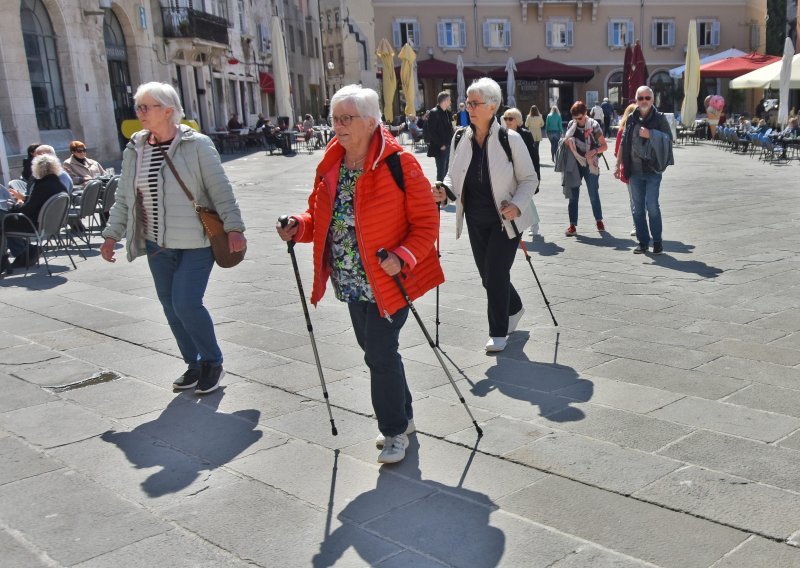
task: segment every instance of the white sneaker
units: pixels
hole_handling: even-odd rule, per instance
[[[507,344],[507,337],[490,337],[486,344],[485,349],[488,352],[499,352],[504,350]]]
[[[525,312],[524,306],[515,314],[509,316],[508,333],[509,335],[515,331],[520,321],[522,316]]]
[[[632,236],[636,236],[637,233],[636,228],[634,228],[630,231],[630,235]]]
[[[407,435],[412,434],[416,432],[414,420],[409,418],[407,427],[404,433]],[[378,449],[383,449],[385,442],[385,437],[380,433],[376,438],[375,442]]]
[[[529,235],[530,237],[534,237],[538,235],[539,233],[539,225],[537,224],[533,224],[530,229],[529,231]]]
[[[396,463],[404,459],[405,455],[405,451],[409,443],[408,436],[405,434],[400,434],[393,437],[390,436],[385,438],[385,445],[379,456],[377,461],[380,463]]]

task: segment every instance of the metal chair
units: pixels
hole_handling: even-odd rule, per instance
[[[87,248],[91,249],[91,230],[98,203],[99,196],[103,186],[102,181],[98,179],[93,179],[85,185],[82,193],[80,205],[69,209],[68,214],[68,221],[73,233],[87,245]],[[82,226],[82,220],[88,218],[89,227]],[[78,249],[79,253],[83,256],[82,252]]]
[[[115,175],[104,186],[100,193],[95,213],[100,218],[99,228],[102,230],[106,225],[111,207],[114,205],[116,192],[119,181],[120,175]]]
[[[49,198],[41,208],[38,218],[38,228],[29,217],[21,213],[12,213],[5,216],[2,221],[2,243],[0,243],[0,249],[6,251],[6,239],[10,237],[25,239],[28,250],[31,241],[37,241],[40,249],[40,256],[44,258],[48,274],[52,276],[46,252],[47,246],[55,240],[55,250],[62,249],[66,252],[74,268],[78,269],[61,236],[61,232],[66,230],[67,220],[70,202],[70,196],[66,193],[60,193]],[[14,217],[28,223],[30,231],[6,231],[7,222]],[[29,264],[28,252],[26,250],[26,265]],[[27,275],[28,267],[26,266],[25,274]]]

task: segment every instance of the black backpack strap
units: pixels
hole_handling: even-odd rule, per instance
[[[456,130],[454,136],[454,150],[456,149],[459,143],[465,132],[468,127],[464,126],[466,127],[461,127]]]
[[[498,136],[499,141],[505,152],[509,161],[513,164],[513,159],[509,141],[508,138],[508,129],[504,126],[500,126]]]
[[[401,191],[405,193],[404,177],[399,153],[393,153],[386,157],[385,161],[396,184]]]

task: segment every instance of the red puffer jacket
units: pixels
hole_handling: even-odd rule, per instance
[[[411,299],[415,299],[444,282],[444,277],[434,247],[439,231],[439,216],[428,182],[415,158],[410,154],[403,152],[398,142],[382,125],[375,131],[366,156],[364,171],[357,180],[354,200],[355,230],[362,261],[380,313],[386,317],[407,305],[394,281],[380,266],[377,251],[382,248],[394,253],[404,261],[404,285]],[[323,296],[331,273],[327,240],[337,188],[339,171],[345,150],[335,138],[328,147],[316,171],[315,185],[308,201],[309,207],[303,214],[294,217],[300,225],[294,239],[298,242],[313,242],[314,279],[311,300],[315,306]],[[385,161],[386,156],[399,152],[404,175],[405,192],[397,186]]]

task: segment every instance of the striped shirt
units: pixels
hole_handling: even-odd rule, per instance
[[[142,217],[146,239],[158,243],[162,228],[159,218],[159,209],[160,197],[158,193],[159,176],[164,160],[163,154],[155,145],[148,142],[144,145],[141,166],[138,177],[137,190],[141,197]],[[164,150],[168,149],[172,141],[158,143]]]

